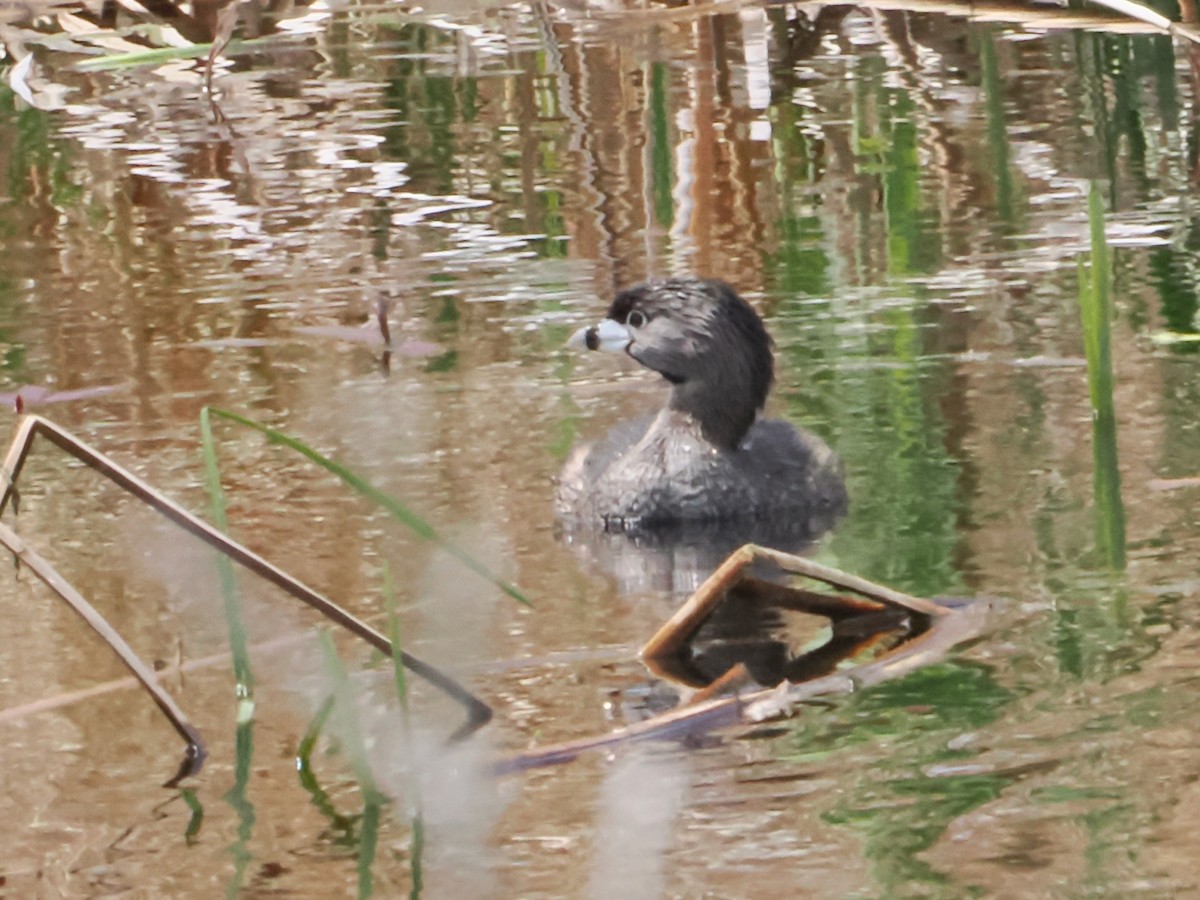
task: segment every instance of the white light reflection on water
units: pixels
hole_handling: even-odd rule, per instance
[[[617,890],[622,897],[636,900],[662,897],[667,884],[668,858],[690,783],[690,767],[686,755],[679,753],[655,753],[642,748],[625,753],[607,767],[600,789],[592,850],[588,896],[597,900],[612,897]]]

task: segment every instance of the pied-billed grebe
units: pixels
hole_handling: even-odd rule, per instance
[[[821,439],[784,421],[757,418],[773,382],[772,342],[757,312],[727,284],[717,280],[678,278],[644,283],[618,294],[603,322],[576,332],[569,343],[595,350],[623,351],[644,366],[660,373],[672,385],[668,405],[655,415],[619,424],[599,443],[575,448],[562,471],[557,498],[558,514],[570,525],[594,525],[610,531],[633,531],[673,524],[777,519],[830,521],[845,510],[846,492],[840,459]]]

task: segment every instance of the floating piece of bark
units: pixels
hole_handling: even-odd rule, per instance
[[[747,544],[730,555],[642,649],[643,660],[653,672],[670,675],[671,658],[678,655],[731,588],[746,581],[783,607],[830,618],[834,623],[834,639],[842,635],[855,650],[873,639],[870,633],[857,634],[853,624],[874,613],[884,614],[884,626],[893,626],[900,617],[914,620],[914,636],[869,662],[793,683],[785,680],[777,686],[711,699],[713,692],[736,689],[745,677],[737,666],[676,709],[607,734],[535,748],[498,763],[493,771],[504,774],[570,761],[585,752],[635,741],[693,739],[716,729],[754,725],[768,719],[793,715],[796,706],[823,695],[849,693],[902,675],[942,659],[955,647],[979,637],[986,628],[992,604],[982,599],[946,605],[910,595],[792,554]],[[766,560],[786,570],[857,596],[836,596],[763,582],[744,573],[748,565]]]
[[[156,490],[141,479],[56,424],[40,416],[28,415],[21,419],[0,472],[4,493],[0,496],[0,516],[11,500],[16,506],[17,482],[34,440],[39,435],[154,509],[178,527],[218,550],[253,573],[322,613],[326,617],[389,656],[393,648],[389,639],[316,591],[200,519]],[[37,559],[39,568],[31,567],[39,577],[75,608],[110,644],[143,684],[149,686],[127,654],[111,638],[120,636],[42,558],[30,555],[33,553],[10,528],[0,531],[0,541],[21,560]],[[458,740],[472,733],[491,719],[493,710],[447,674],[405,651],[400,652],[405,666],[458,702],[467,710],[467,721],[450,737]],[[164,707],[158,692],[152,691],[161,709],[172,717],[172,724],[191,742],[195,731],[185,732],[178,723],[187,723],[172,702],[170,708],[179,714],[178,720]],[[139,660],[136,665],[149,672]],[[196,767],[203,758],[203,747]]]

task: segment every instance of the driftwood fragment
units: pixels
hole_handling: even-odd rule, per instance
[[[722,728],[753,726],[765,720],[792,715],[797,705],[821,696],[850,692],[900,676],[944,658],[954,648],[983,634],[991,608],[988,600],[977,600],[945,605],[904,593],[788,553],[747,544],[730,555],[642,649],[643,660],[654,674],[670,678],[677,672],[673,662],[732,588],[746,585],[778,606],[828,618],[833,622],[834,642],[845,640],[843,659],[851,659],[901,620],[907,620],[910,637],[869,662],[838,670],[829,664],[819,676],[723,696],[714,696],[744,688],[748,678],[744,665],[738,664],[673,711],[597,736],[532,749],[500,762],[494,770],[502,774],[570,761],[582,753],[635,741],[688,739]],[[760,561],[772,562],[783,570],[851,594],[837,595],[765,582],[747,574],[747,566]],[[858,632],[854,624],[879,613],[883,628]]]
[[[755,561],[770,561],[785,571],[815,580],[830,586],[850,591],[865,599],[866,603],[850,598],[832,597],[811,592],[791,592],[796,599],[792,607],[815,614],[835,618],[892,608],[933,619],[948,615],[949,610],[931,601],[912,596],[795,555],[748,543],[731,554],[643,647],[641,656],[648,660],[660,659],[676,652],[695,632],[733,585],[744,579],[744,570]]]

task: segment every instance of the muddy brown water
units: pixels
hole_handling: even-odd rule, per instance
[[[1197,342],[1199,123],[1194,49],[1162,37],[1055,31],[901,12],[764,8],[391,7],[351,4],[242,23],[247,36],[265,36],[217,71],[213,104],[188,59],[79,72],[91,31],[60,17],[5,25],[5,42],[34,58],[17,81],[37,107],[0,85],[0,389],[45,403],[36,407],[196,511],[206,509],[196,414],[211,403],[284,429],[389,490],[529,595],[526,609],[298,459],[244,431],[218,427],[233,534],[372,622],[384,622],[384,564],[396,585],[406,646],[458,675],[497,709],[494,724],[459,750],[441,746],[456,711],[418,686],[407,753],[386,668],[362,646],[339,636],[374,770],[389,795],[372,868],[380,897],[409,891],[414,772],[426,821],[426,896],[777,896],[1182,896],[1195,892],[1200,516],[1200,346]],[[0,894],[7,896],[337,896],[357,893],[361,797],[339,740],[326,736],[312,759],[323,795],[305,790],[296,775],[295,750],[329,684],[311,612],[242,576],[256,682],[253,746],[239,746],[226,636],[213,557],[43,444],[24,473],[17,531],[56,563],[148,659],[209,741],[210,760],[188,794],[204,811],[199,828],[182,794],[159,787],[179,759],[176,737],[102,644],[24,571],[0,578]],[[811,709],[777,727],[685,747],[645,745],[494,781],[480,773],[489,761],[529,746],[606,731],[662,699],[636,650],[708,571],[711,553],[610,539],[562,541],[552,515],[553,478],[570,445],[661,402],[662,385],[627,365],[567,352],[564,338],[603,311],[613,290],[646,276],[691,272],[727,278],[764,313],[777,343],[778,381],[769,410],[820,432],[845,459],[852,510],[809,551],[817,559],[917,594],[996,597],[992,631],[939,666]],[[1092,415],[1077,263],[1088,255],[1088,184],[1099,186],[1113,258],[1113,424]],[[370,333],[371,308],[387,293],[397,349],[386,370]]]

